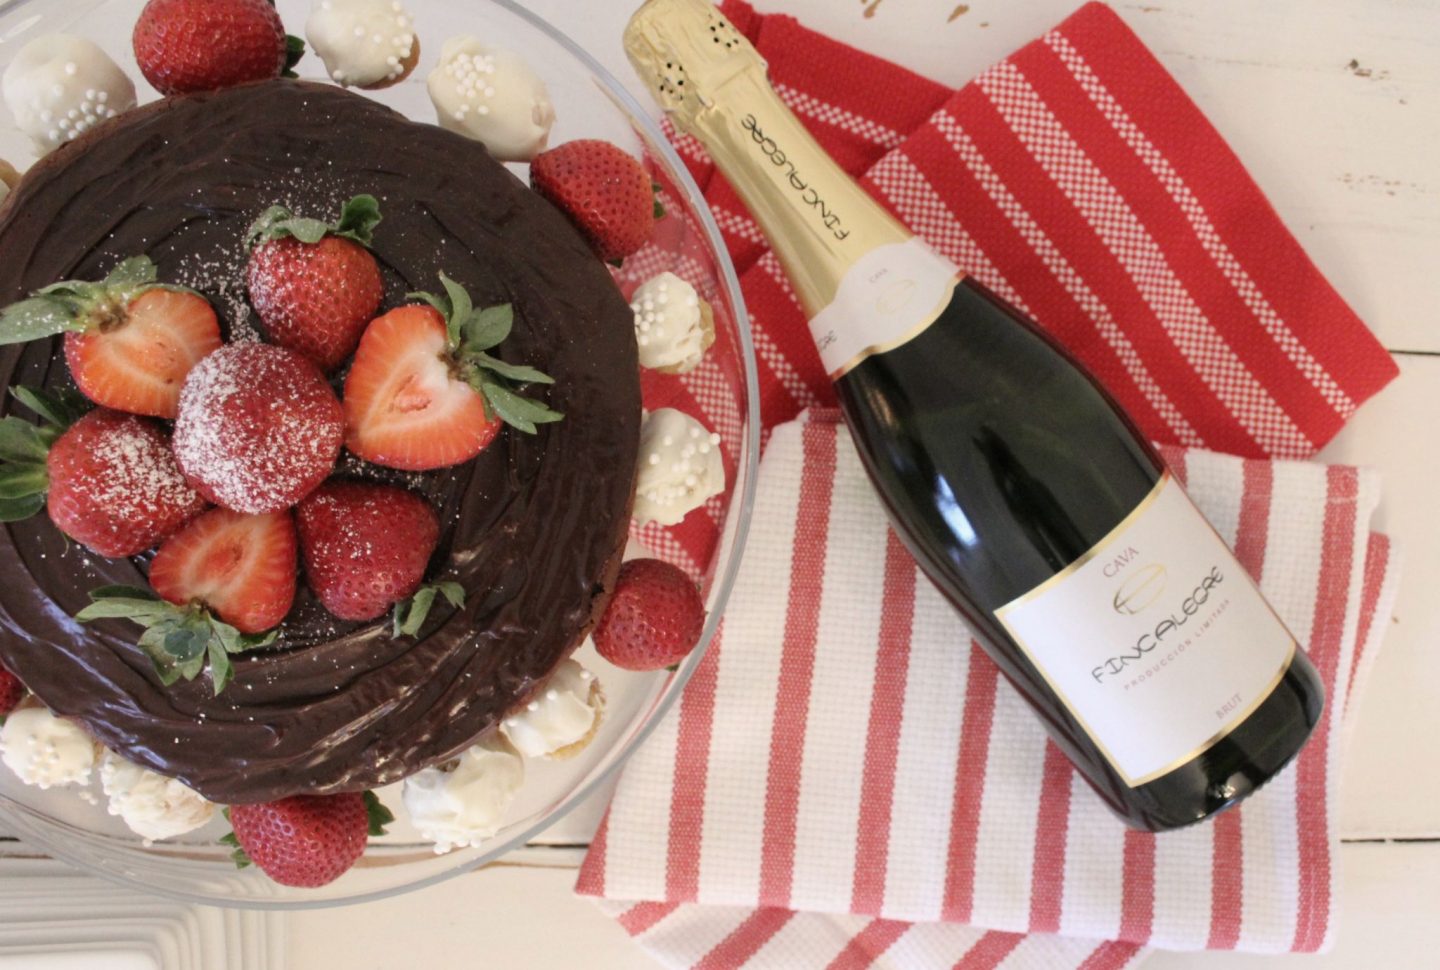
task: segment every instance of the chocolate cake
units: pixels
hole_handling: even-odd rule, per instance
[[[372,246],[386,278],[386,306],[397,306],[411,290],[438,290],[441,270],[465,286],[479,306],[512,303],[516,325],[500,356],[541,367],[556,383],[531,391],[566,417],[531,436],[509,428],[473,462],[426,475],[386,472],[349,459],[338,472],[402,483],[426,495],[441,513],[442,535],[429,575],[459,581],[468,592],[464,607],[437,606],[418,638],[394,638],[387,620],[358,625],[336,621],[303,588],[275,646],[236,657],[236,678],[217,698],[204,678],[163,687],[128,621],[76,622],[90,589],[109,584],[144,585],[146,560],[105,560],[67,542],[43,514],[0,529],[0,658],[54,713],[80,721],[100,743],[223,804],[266,801],[295,793],[333,793],[381,786],[454,756],[520,703],[579,644],[608,598],[627,533],[641,411],[633,316],[608,273],[564,217],[471,141],[332,86],[272,80],[215,93],[165,99],[106,123],[40,161],[0,210],[0,306],[60,279],[99,279],[123,257],[149,254],[164,280],[192,286],[211,300],[235,339],[255,338],[242,280],[244,232],[263,209],[277,203],[323,218],[359,192],[378,196],[385,217]],[[58,339],[3,348],[0,369],[6,384],[66,385],[68,378]]]

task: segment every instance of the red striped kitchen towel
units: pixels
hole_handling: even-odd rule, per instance
[[[1148,946],[1313,951],[1328,942],[1334,902],[1336,724],[1389,617],[1395,573],[1389,542],[1367,530],[1377,486],[1364,472],[1267,459],[1308,457],[1396,372],[1388,356],[1308,260],[1225,144],[1149,53],[1109,9],[1094,3],[956,93],[804,30],[793,21],[727,2],[726,11],[767,56],[781,92],[837,158],[931,243],[1057,334],[1100,375],[1155,439],[1174,446],[1166,457],[1310,650],[1331,691],[1327,717],[1300,761],[1241,809],[1204,826],[1158,838],[1125,830],[1082,784],[892,537],[833,413],[786,425],[798,412],[833,401],[801,315],[755,227],[693,140],[676,138],[727,236],[753,320],[767,448],[746,558],[722,631],[674,712],[630,764],[579,882],[669,966],[1120,967]],[[646,404],[678,406],[737,441],[736,356],[716,351],[685,378],[646,376]],[[647,526],[640,537],[665,556],[701,573],[723,515],[718,502],[670,530]],[[704,287],[703,252],[674,257],[672,245],[627,260],[622,283],[669,268]]]
[[[1089,3],[1056,28],[955,92],[897,66],[809,31],[789,16],[761,16],[731,0],[722,9],[768,59],[775,86],[829,152],[932,245],[1054,333],[1096,373],[1154,440],[1251,457],[1308,458],[1332,437],[1358,406],[1398,374],[1392,359],[1306,256],[1229,147],[1139,39],[1104,4]],[[801,313],[759,230],[697,142],[682,136],[675,142],[708,199],[736,264],[750,316],[759,368],[762,425],[766,430],[809,407],[833,405],[833,395]],[[668,404],[703,417],[730,442],[740,433],[733,386],[740,376],[734,360],[716,353],[684,380],[649,374],[645,389],[650,407]],[[644,537],[678,562],[693,566],[708,561],[722,509],[718,502],[671,531],[651,526]],[[688,275],[670,240],[627,261],[621,283],[632,287],[662,267]],[[703,287],[712,275],[692,261],[689,276]]]
[[[596,896],[645,947],[669,967],[832,967],[1095,968],[1127,966],[1148,945],[1175,949],[1316,950],[1329,941],[1335,898],[1336,784],[1341,734],[1365,660],[1373,656],[1394,599],[1395,569],[1389,542],[1368,529],[1379,488],[1372,473],[1304,462],[1247,460],[1196,449],[1167,448],[1167,461],[1308,650],[1327,685],[1329,704],[1315,735],[1295,763],[1242,806],[1202,825],[1158,836],[1126,829],[1086,786],[893,536],[843,427],[828,410],[775,429],[763,460],[751,536],[722,630],[671,715],[630,762],[580,876],[578,891]]]

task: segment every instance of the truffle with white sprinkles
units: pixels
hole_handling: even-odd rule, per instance
[[[413,825],[423,838],[434,843],[437,855],[461,846],[478,846],[499,831],[508,808],[524,779],[524,760],[501,739],[492,735],[470,746],[451,764],[424,769],[405,779],[402,789],[402,799]]]
[[[580,752],[592,739],[599,726],[604,705],[604,695],[595,676],[573,659],[567,659],[555,671],[528,703],[502,721],[500,731],[520,753],[528,757],[568,758]]]
[[[13,58],[0,81],[5,102],[11,110],[17,127],[29,135],[42,155],[137,104],[134,84],[108,55],[88,39],[66,34],[47,34],[30,41]]]
[[[642,423],[636,495],[633,516],[641,526],[652,521],[665,525],[677,525],[690,512],[725,490],[725,475],[720,450],[720,436],[707,430],[695,419],[675,409],[662,408],[645,415]]]
[[[148,841],[172,838],[199,828],[208,823],[214,815],[215,806],[177,780],[169,778],[134,764],[107,750],[102,757],[99,774],[103,790],[108,797],[108,812],[121,818],[129,828]]]
[[[715,342],[715,332],[712,307],[698,295],[693,285],[668,270],[648,280],[635,290],[631,298],[631,308],[634,313],[639,359],[642,366],[674,374],[686,373],[698,366],[706,350]]]
[[[442,127],[482,142],[494,157],[503,161],[528,161],[545,149],[556,114],[544,83],[517,53],[487,46],[473,36],[459,36],[445,42],[439,64],[428,76],[427,87]]]
[[[0,759],[26,784],[45,789],[57,786],[86,783],[90,778],[96,755],[96,744],[80,727],[70,721],[57,717],[44,707],[32,706],[18,709],[7,716],[0,730]]]
[[[398,0],[315,0],[306,24],[306,37],[310,45],[322,59],[331,78],[341,85],[368,88],[385,87],[404,79],[418,63],[419,47],[411,15]]]

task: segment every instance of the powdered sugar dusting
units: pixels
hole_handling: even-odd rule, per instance
[[[255,514],[288,508],[311,491],[333,468],[343,436],[343,412],[332,390],[312,363],[291,350],[263,344],[231,344],[211,354],[193,369],[182,390],[174,442],[175,455],[188,480],[214,502],[236,511]]]
[[[120,425],[93,444],[92,456],[105,470],[92,485],[90,494],[93,501],[104,506],[117,518],[132,520],[153,515],[160,509],[192,507],[200,498],[185,481],[162,433],[138,419],[131,419]]]

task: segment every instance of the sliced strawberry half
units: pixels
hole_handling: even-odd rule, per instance
[[[506,363],[486,353],[508,337],[514,318],[509,304],[476,311],[466,291],[442,274],[446,296],[419,295],[428,305],[403,306],[374,320],[363,335],[345,384],[346,445],[354,454],[376,464],[407,470],[425,470],[457,464],[474,457],[497,436],[502,421],[532,434],[538,424],[560,420],[562,415],[539,402],[515,393],[516,385],[553,383],[549,377],[531,367]]]
[[[143,256],[124,261],[102,282],[67,281],[50,286],[0,312],[0,344],[18,343],[64,333],[67,362],[78,388],[93,402],[116,410],[171,419],[176,416],[181,386],[192,367],[222,344],[218,318],[209,303],[193,290],[159,285],[153,261]]]
[[[243,633],[258,633],[280,624],[292,605],[297,583],[297,535],[290,512],[286,511],[253,516],[218,508],[202,515],[160,547],[151,566],[150,583],[161,598],[175,605],[201,604]]]
[[[230,656],[266,646],[277,640],[277,626],[288,612],[295,596],[297,569],[297,537],[289,511],[251,516],[216,507],[200,516],[160,546],[151,566],[150,579],[154,591],[119,585],[92,590],[92,603],[75,615],[82,623],[111,618],[128,618],[145,628],[136,644],[151,658],[163,685],[194,678],[208,667],[215,694],[222,692],[234,674]]]

